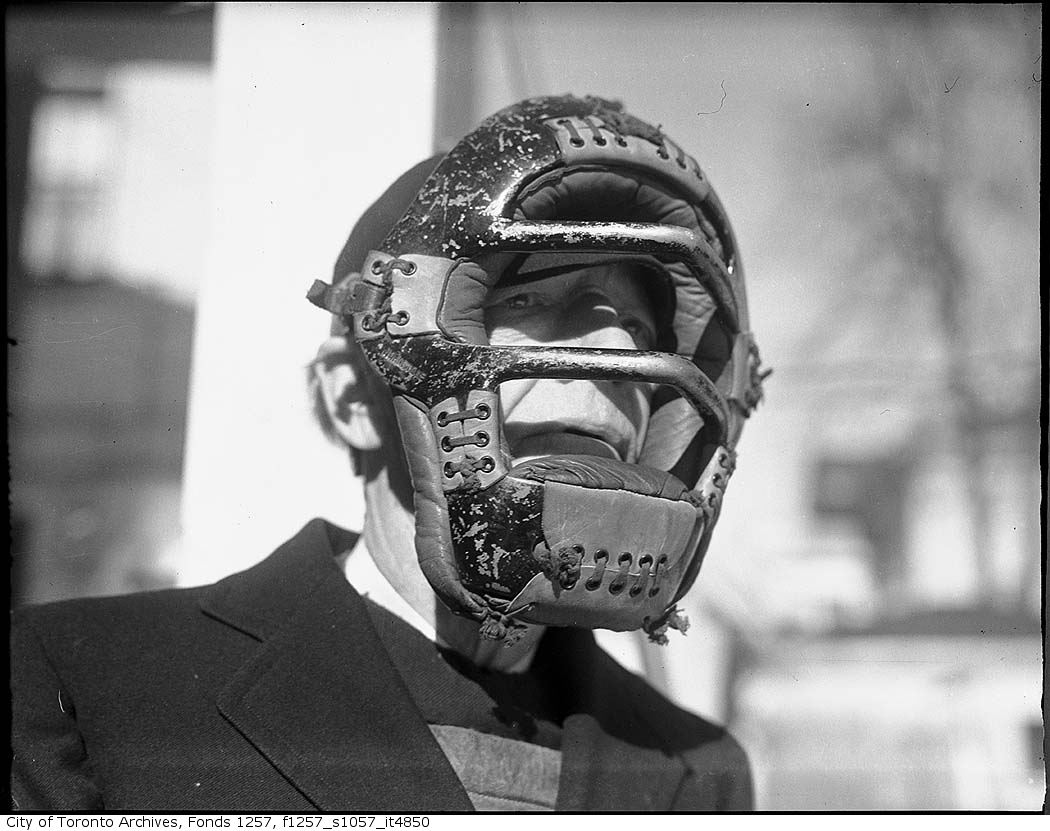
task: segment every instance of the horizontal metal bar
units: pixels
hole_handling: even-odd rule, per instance
[[[684,262],[722,308],[732,332],[739,331],[739,314],[729,275],[725,266],[702,234],[681,226],[654,223],[504,220],[496,220],[488,228],[485,250],[495,247],[499,250],[517,252],[566,251],[604,253],[610,252],[648,254],[667,260]]]
[[[708,423],[717,423],[720,437],[725,437],[728,423],[728,406],[725,398],[703,372],[685,357],[662,352],[564,347],[510,346],[479,347],[494,363],[493,379],[498,382],[528,378],[575,379],[643,382],[668,385],[680,391]]]

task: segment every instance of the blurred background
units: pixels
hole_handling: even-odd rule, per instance
[[[688,708],[729,725],[751,755],[761,810],[1040,810],[1044,801],[1041,479],[1039,247],[1041,8],[1022,5],[395,4],[97,3],[5,7],[11,605],[208,582],[257,562],[314,515],[360,528],[360,492],[345,460],[312,426],[303,374],[328,324],[303,298],[314,277],[326,279],[352,223],[402,170],[454,141],[490,112],[527,95],[574,92],[620,99],[691,152],[714,183],[735,225],[747,272],[753,328],[773,377],[742,439],[739,466],[701,578],[686,601],[693,629],[661,651],[630,636],[602,637],[611,653]]]

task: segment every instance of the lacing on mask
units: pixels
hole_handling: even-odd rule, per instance
[[[481,403],[476,406],[467,410],[457,411],[450,413],[443,411],[438,414],[437,419],[437,425],[442,428],[447,426],[451,422],[457,421],[462,422],[471,419],[485,420],[491,415],[491,409],[487,404]]]
[[[608,588],[609,593],[613,595],[617,595],[621,593],[627,584],[629,576],[629,570],[633,560],[633,555],[629,552],[624,552],[619,557],[617,561],[619,567],[617,576],[613,579]]]
[[[569,590],[575,586],[580,576],[584,550],[583,546],[577,545],[565,546],[539,557],[540,566],[545,576],[553,582],[557,582],[562,589]]]
[[[642,628],[648,635],[651,642],[661,645],[667,645],[669,641],[666,635],[667,629],[675,629],[685,634],[690,624],[688,619],[675,605],[668,609],[656,620],[646,618]]]
[[[469,436],[456,437],[444,436],[441,440],[441,447],[443,451],[449,452],[456,447],[471,445],[480,447],[484,447],[488,445],[490,440],[489,434],[483,431],[479,431]]]
[[[417,269],[416,263],[398,258],[394,258],[388,261],[377,260],[373,262],[370,269],[373,275],[381,277],[386,297],[382,307],[376,311],[365,314],[360,321],[363,329],[373,332],[382,330],[389,323],[400,326],[406,325],[411,318],[407,311],[401,310],[393,312],[389,304],[393,286],[392,274],[396,270],[405,275],[412,275]]]
[[[375,275],[382,277],[385,285],[392,279],[392,273],[395,269],[407,276],[414,274],[417,269],[417,265],[411,261],[398,258],[394,258],[388,261],[377,260],[372,263],[371,272]]]
[[[479,636],[489,640],[502,641],[505,647],[510,647],[517,643],[528,630],[527,626],[504,613],[507,603],[488,598],[489,607],[485,612],[479,626]]]
[[[385,327],[389,321],[400,326],[406,325],[411,320],[408,311],[400,310],[396,312],[386,311],[365,314],[362,318],[361,323],[362,328],[371,331],[378,331]]]
[[[446,462],[443,469],[446,478],[452,478],[458,473],[462,474],[467,485],[478,484],[477,472],[490,473],[496,465],[491,456],[484,456],[479,459],[468,458]],[[485,420],[491,415],[491,408],[484,402],[465,410],[449,412],[443,411],[438,414],[436,422],[439,427],[445,427],[452,422],[465,422],[472,419]],[[480,430],[470,435],[462,436],[443,436],[440,443],[441,449],[447,453],[458,447],[470,446],[487,447],[491,439],[489,433]]]
[[[496,469],[496,461],[490,456],[483,456],[479,459],[472,459],[468,457],[452,461],[446,461],[443,469],[446,477],[450,479],[459,473],[463,475],[463,482],[468,485],[478,485],[478,472],[489,473]]]
[[[629,591],[630,597],[636,597],[641,593],[645,585],[653,560],[651,556],[647,555],[643,555],[639,560],[640,572],[636,581]]]
[[[636,597],[643,591],[651,572],[655,582],[659,565],[665,564],[667,560],[666,556],[661,557],[657,564],[657,568],[653,568],[653,556],[643,555],[638,559],[639,572],[629,590],[630,597]],[[630,580],[629,570],[634,558],[630,552],[623,552],[617,560],[617,574],[610,583],[608,589],[611,594],[616,595],[622,592]],[[606,569],[609,563],[609,553],[603,549],[598,549],[594,556],[595,569],[590,578],[585,582],[584,587],[589,591],[595,591],[601,587]],[[649,592],[649,596],[653,596],[660,590],[655,585]],[[584,550],[579,546],[572,546],[581,556]]]
[[[649,596],[652,597],[659,593],[660,587],[657,581],[660,567],[666,565],[667,561],[666,555],[659,557],[656,563],[656,566],[653,570],[653,577],[654,585],[649,591]]]
[[[605,569],[608,563],[609,554],[605,549],[600,549],[595,552],[594,558],[596,569],[592,576],[585,582],[585,588],[590,591],[594,591],[601,587]]]
[[[563,119],[558,122],[560,126],[564,126],[570,134],[569,142],[574,147],[584,147],[585,141],[580,135],[572,121],[569,119]]]
[[[575,147],[583,147],[586,142],[579,133],[571,119],[562,119],[557,123],[565,128],[570,135],[570,144]],[[602,133],[600,126],[592,121],[590,117],[581,118],[592,133],[592,141],[599,146],[604,146],[609,142]],[[627,147],[627,141],[620,132],[607,125],[613,133],[613,138],[620,147]]]

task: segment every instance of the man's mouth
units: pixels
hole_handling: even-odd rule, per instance
[[[540,457],[555,455],[589,455],[623,461],[622,453],[611,443],[599,435],[568,429],[563,431],[543,433],[527,436],[512,444],[515,465]]]

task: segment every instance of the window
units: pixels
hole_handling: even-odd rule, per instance
[[[30,136],[29,187],[22,241],[22,259],[29,277],[37,279],[65,278],[80,281],[96,278],[103,270],[107,213],[104,209],[105,186],[113,141],[113,128],[101,86],[77,89],[54,90],[44,95],[34,111]]]

